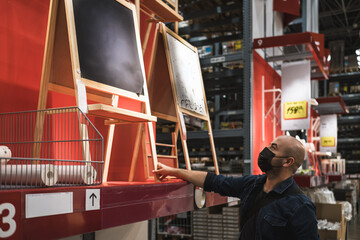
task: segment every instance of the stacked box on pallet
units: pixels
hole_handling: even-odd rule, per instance
[[[223,239],[226,240],[236,240],[239,238],[240,232],[240,211],[239,207],[223,207]]]
[[[196,240],[207,240],[208,238],[208,230],[207,232],[208,226],[208,209],[204,208],[205,209],[200,209],[193,211],[193,239]]]
[[[223,238],[223,229],[222,218],[222,214],[209,214],[208,217],[208,239],[211,240],[222,240]]]

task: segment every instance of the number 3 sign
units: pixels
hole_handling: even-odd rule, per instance
[[[4,204],[0,204],[0,217],[2,217],[0,228],[0,238],[6,238],[11,236],[15,233],[16,229],[16,223],[14,219],[13,219],[15,215],[15,208],[13,204],[9,203],[2,203]],[[9,211],[8,212],[8,213],[5,217],[4,214],[5,210]]]

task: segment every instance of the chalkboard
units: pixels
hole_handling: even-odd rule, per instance
[[[142,93],[144,80],[139,54],[139,50],[136,38],[133,11],[115,0],[73,0],[73,5],[79,60],[81,73],[81,77],[118,88],[136,93]]]
[[[190,48],[168,33],[166,33],[167,39],[170,55],[170,59],[173,72],[178,103],[179,106],[196,113],[203,115],[207,114],[205,106],[205,102],[203,88],[203,83],[200,66],[199,59],[197,52]]]

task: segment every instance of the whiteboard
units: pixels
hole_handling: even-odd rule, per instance
[[[182,43],[177,39],[170,34],[166,32],[167,36],[168,44],[170,55],[170,59],[173,72],[177,96],[178,104],[181,107],[196,113],[203,115],[207,115],[203,90],[203,85],[200,65],[197,53]]]

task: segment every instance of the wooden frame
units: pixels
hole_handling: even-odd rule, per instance
[[[167,22],[174,22],[183,21],[183,17],[178,13],[178,0],[164,0],[167,2],[166,3],[161,0],[141,0],[141,6],[149,10],[157,16],[160,21]]]
[[[74,16],[73,0],[51,0],[50,5],[42,74],[40,91],[39,96],[38,109],[45,109],[46,105],[48,89],[67,94],[75,95],[77,106],[81,109],[85,100],[86,106],[83,111],[106,119],[105,124],[109,125],[108,137],[106,145],[103,182],[107,181],[110,157],[115,127],[115,124],[122,124],[135,123],[139,124],[139,129],[133,154],[133,160],[137,153],[139,145],[137,141],[141,138],[140,134],[145,134],[141,125],[147,123],[149,132],[151,153],[155,169],[157,166],[157,159],[154,134],[152,124],[156,119],[151,113],[141,46],[138,22],[135,5],[124,0],[114,0],[121,4],[125,7],[132,11],[133,20],[135,31],[137,50],[139,56],[141,72],[143,79],[143,95],[132,92],[98,82],[82,77],[81,75]],[[141,103],[142,107],[142,112],[136,112],[118,107],[119,96],[132,99]],[[38,115],[35,133],[35,141],[41,139],[43,122],[41,116]],[[79,82],[85,86],[85,94],[78,87]],[[98,102],[97,104],[87,105],[87,99]],[[38,145],[33,147],[38,151],[40,149]],[[87,133],[83,132],[82,136],[86,137]],[[131,165],[134,168],[136,162]]]
[[[167,37],[167,33],[173,37],[195,53],[197,54],[197,48],[191,45],[175,33],[169,29],[162,23],[158,23],[157,25],[154,42],[152,59],[150,68],[149,77],[150,100],[152,105],[152,113],[159,118],[174,122],[176,123],[176,135],[179,130],[181,139],[186,166],[187,170],[191,170],[185,133],[186,129],[181,128],[181,118],[183,113],[199,119],[203,120],[207,123],[211,149],[214,163],[215,170],[216,174],[219,174],[217,159],[213,137],[208,109],[206,102],[206,97],[202,77],[201,78],[201,84],[203,97],[204,101],[205,111],[204,115],[179,106],[173,67],[171,61],[169,46]],[[201,74],[200,62],[198,58],[197,59],[198,70]],[[160,97],[155,93],[157,91],[162,93]]]

